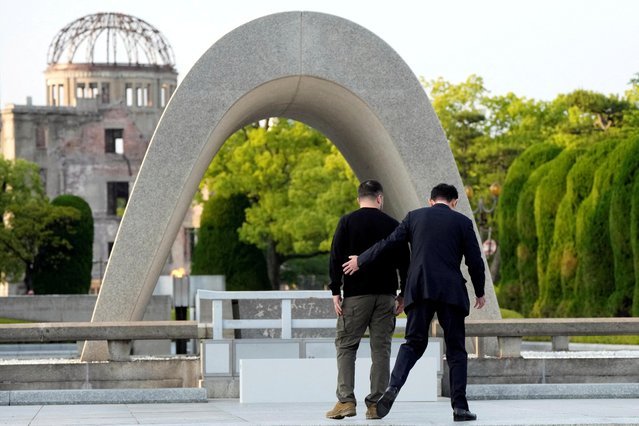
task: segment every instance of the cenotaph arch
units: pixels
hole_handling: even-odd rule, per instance
[[[401,221],[406,212],[424,205],[432,186],[441,182],[451,183],[461,189],[463,185],[443,130],[418,79],[395,51],[376,35],[352,22],[335,16],[312,12],[286,12],[259,18],[232,31],[210,47],[188,73],[170,100],[155,131],[134,186],[110,258],[91,321],[128,321],[141,320],[179,227],[209,163],[228,137],[243,126],[267,117],[285,117],[301,121],[321,131],[336,145],[360,179],[379,179],[385,187],[385,209]],[[480,311],[473,310],[472,318],[500,318],[492,282],[487,271],[487,307]],[[81,358],[86,361],[105,359],[107,344],[87,343]],[[471,218],[472,212],[463,190],[459,210]]]

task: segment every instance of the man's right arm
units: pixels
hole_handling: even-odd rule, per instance
[[[464,244],[464,257],[477,299],[484,297],[485,275],[485,267],[477,239],[472,222],[473,221],[468,220],[465,227]]]

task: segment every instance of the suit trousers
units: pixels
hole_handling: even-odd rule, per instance
[[[421,300],[410,305],[407,309],[407,323],[405,336],[406,342],[401,345],[392,373],[389,385],[399,389],[404,385],[411,369],[424,353],[428,344],[428,331],[435,312],[443,330],[446,349],[446,358],[449,369],[449,374],[452,408],[468,409],[468,403],[466,397],[467,371],[467,353],[465,347],[465,330],[464,319],[466,315],[464,311],[457,306],[430,300]]]
[[[378,401],[388,384],[390,373],[390,357],[392,338],[395,326],[395,317],[394,313],[395,299],[393,295],[363,295],[343,298],[342,307],[342,315],[337,320],[337,330],[335,342],[337,356],[338,378],[336,396],[340,402],[357,402],[354,394],[355,366],[356,354],[361,340],[367,328],[369,329],[372,364],[370,372],[370,393],[365,399],[367,407]]]

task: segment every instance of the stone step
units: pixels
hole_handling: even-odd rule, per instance
[[[639,398],[639,383],[572,383],[568,384],[473,384],[467,386],[467,399],[472,400],[518,400],[541,399],[606,399]]]
[[[66,405],[89,404],[131,404],[154,403],[203,403],[208,401],[206,389],[200,388],[163,388],[159,389],[85,389],[63,390],[28,390],[0,391],[0,405]]]

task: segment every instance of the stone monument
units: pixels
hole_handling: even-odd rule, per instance
[[[463,185],[443,130],[419,81],[398,54],[375,34],[352,22],[335,16],[312,12],[286,12],[259,18],[232,31],[210,47],[188,73],[172,97],[156,129],[141,167],[117,235],[91,321],[141,320],[183,217],[211,160],[229,136],[244,125],[269,117],[285,117],[301,121],[321,131],[338,147],[359,179],[379,179],[385,187],[385,209],[400,221],[407,211],[425,205],[432,186],[444,181],[463,189]],[[487,267],[487,307],[480,311],[473,310],[472,317],[497,319],[501,316]],[[87,361],[108,358],[106,344],[86,343],[81,359]],[[472,212],[465,194],[461,189],[460,211],[472,218]]]

